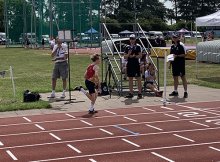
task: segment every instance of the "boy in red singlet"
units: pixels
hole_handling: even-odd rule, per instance
[[[98,74],[99,68],[98,64],[100,64],[100,58],[99,54],[94,54],[91,58],[91,59],[93,63],[88,66],[86,71],[84,75],[85,80],[85,84],[89,92],[89,93],[84,90],[82,86],[77,87],[73,90],[78,90],[80,91],[88,97],[91,101],[91,106],[89,108],[89,114],[93,114],[98,112],[94,110],[94,105],[97,98],[98,94],[96,90],[96,86],[99,86],[99,79]]]

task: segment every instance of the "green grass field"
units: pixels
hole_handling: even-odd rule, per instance
[[[28,89],[32,91],[36,91],[42,93],[51,91],[51,74],[53,66],[53,62],[51,61],[50,54],[49,50],[41,51],[43,50],[36,50],[17,48],[0,48],[0,71],[9,69],[9,66],[12,66],[14,70],[15,83],[16,87],[16,98],[13,98],[12,85],[8,73],[5,78],[0,77],[0,111],[21,110],[27,109],[42,108],[50,108],[49,102],[43,101],[36,102],[32,103],[23,103],[23,92]],[[187,60],[187,76],[189,84],[194,84],[216,88],[220,88],[220,64],[210,64],[200,63],[198,67],[199,71],[199,78],[201,79],[196,79],[195,61],[191,61]],[[90,59],[88,55],[71,55],[71,79],[72,81],[71,86],[73,87],[84,84],[83,74],[87,66],[90,62]],[[163,82],[163,59],[160,59],[160,73],[161,87]],[[173,83],[170,71],[169,73],[168,71],[167,82],[168,85],[172,85]],[[61,80],[59,80],[57,86],[57,91],[61,91],[62,87]]]

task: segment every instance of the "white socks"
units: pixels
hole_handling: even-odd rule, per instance
[[[91,105],[89,109],[89,111],[93,111],[94,109],[94,104],[91,103]]]
[[[85,90],[82,88],[80,88],[80,91],[84,94],[86,95],[87,94],[86,90]]]

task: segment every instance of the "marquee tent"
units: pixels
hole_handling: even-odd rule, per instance
[[[220,26],[220,10],[212,14],[205,16],[196,18],[196,26]]]

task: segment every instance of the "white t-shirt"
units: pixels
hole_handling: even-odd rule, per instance
[[[67,53],[65,44],[62,44],[60,49],[59,47],[58,49],[58,45],[54,45],[52,53],[56,51],[55,56],[53,57],[58,58],[64,58]],[[65,60],[57,60],[54,62],[63,62],[67,60]],[[56,50],[57,48],[57,52]]]
[[[122,64],[126,65],[127,63],[127,58],[126,60],[123,56],[122,59]]]
[[[149,70],[146,70],[145,73],[145,78],[147,78],[151,76],[155,76],[155,72],[153,75],[151,75]],[[146,81],[150,82],[154,82],[156,80],[152,79],[150,79]]]

